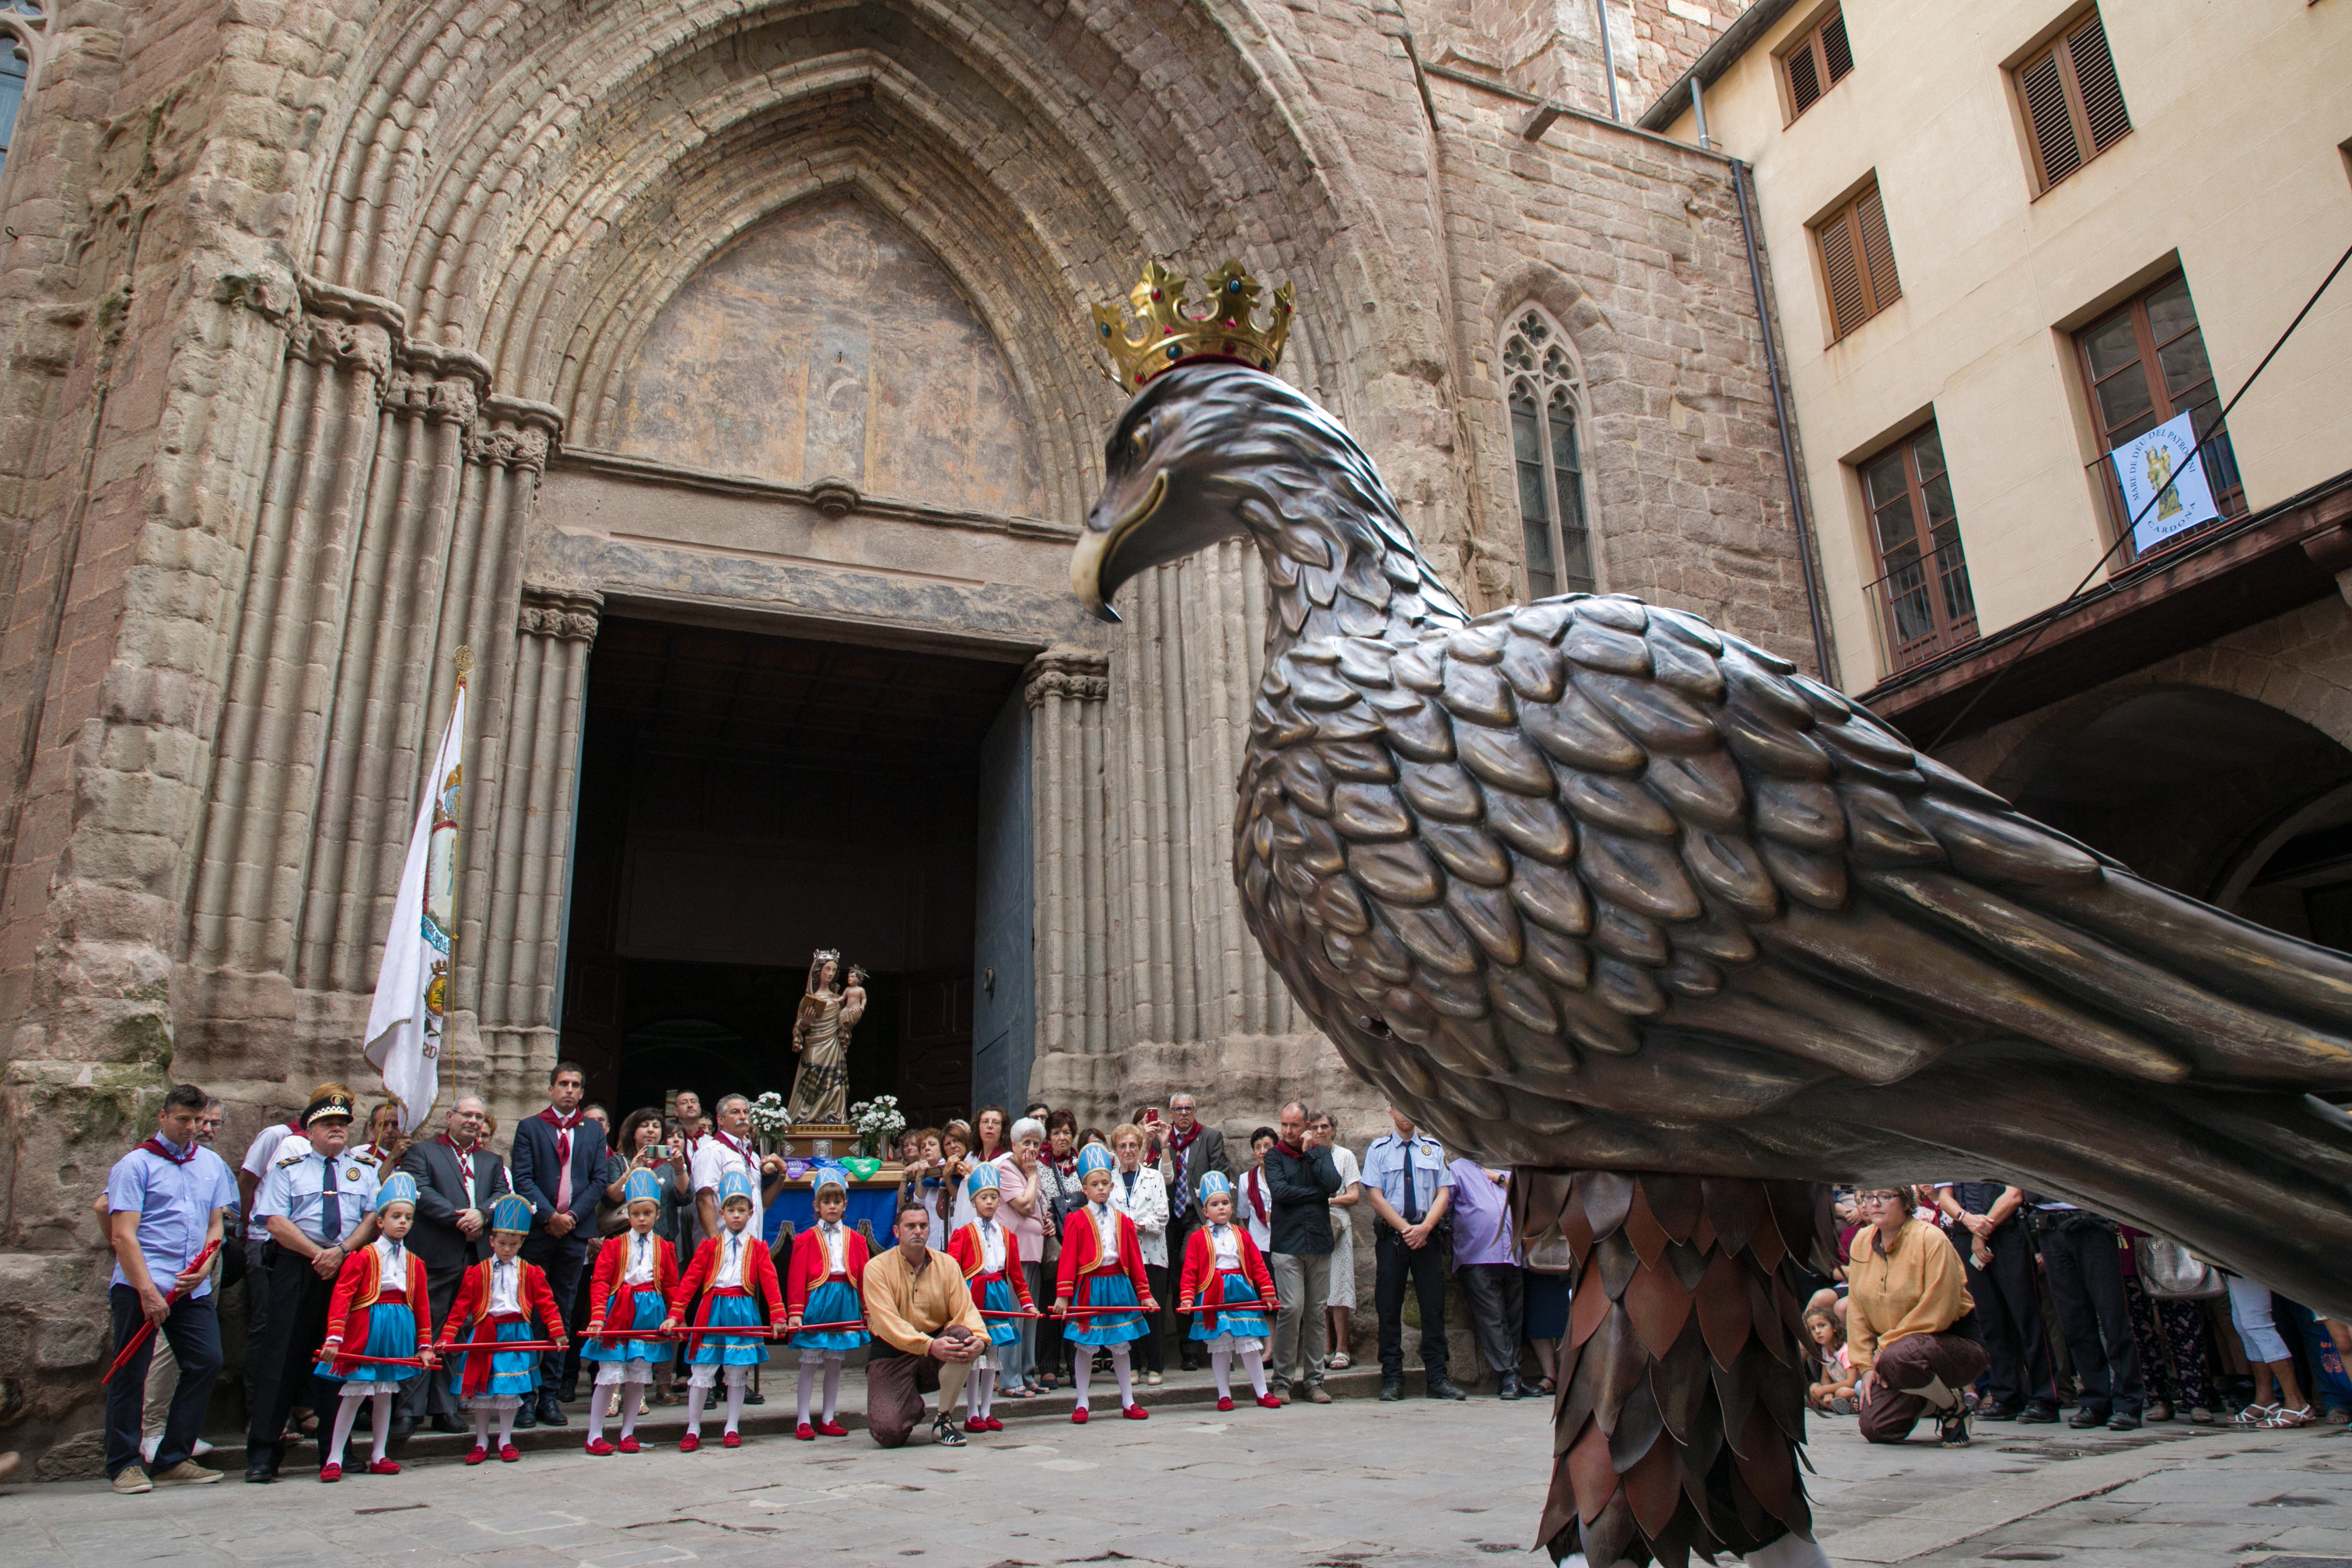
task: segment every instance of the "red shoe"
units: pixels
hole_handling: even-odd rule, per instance
[[[633,1434],[619,1440],[616,1452],[623,1454],[635,1454],[641,1451],[641,1446],[636,1436]]]
[[[506,1443],[499,1449],[499,1457],[501,1462],[509,1463],[517,1462],[521,1456],[518,1447],[510,1443]]]
[[[811,1423],[802,1422],[797,1425],[793,1435],[796,1439],[810,1441],[815,1440],[816,1429]]]
[[[1233,1398],[1229,1396],[1222,1396],[1218,1399],[1216,1408],[1221,1412],[1232,1412],[1235,1407],[1235,1404]]]
[[[964,1430],[969,1434],[984,1434],[991,1429],[989,1422],[983,1417],[972,1417],[964,1424]]]
[[[1283,1408],[1283,1401],[1270,1393],[1256,1396],[1255,1403],[1260,1406],[1272,1409]]]
[[[476,1445],[467,1453],[462,1462],[467,1466],[477,1466],[486,1461],[489,1456],[486,1446]]]
[[[380,1476],[400,1474],[401,1467],[398,1462],[387,1458],[380,1460],[371,1460],[366,1467],[367,1473]]]
[[[1075,1408],[1071,1415],[1071,1421],[1075,1424],[1087,1424],[1089,1419],[1089,1412],[1085,1406]]]
[[[585,1442],[584,1450],[588,1455],[599,1457],[608,1457],[617,1452],[615,1446],[609,1441],[600,1437]]]
[[[1129,1405],[1123,1407],[1121,1413],[1124,1418],[1131,1420],[1144,1420],[1149,1418],[1149,1412],[1139,1405]]]
[[[738,1431],[729,1431],[722,1434],[721,1442],[722,1447],[730,1449],[740,1448],[742,1445],[742,1438]]]
[[[1005,1429],[1003,1421],[992,1415],[987,1420],[988,1429],[992,1432],[1002,1432]]]
[[[700,1445],[699,1435],[690,1432],[681,1437],[679,1444],[679,1452],[691,1454],[698,1451]]]
[[[319,1479],[322,1482],[338,1482],[342,1477],[342,1468],[341,1464],[332,1462],[323,1464],[319,1473]]]
[[[848,1435],[848,1430],[845,1426],[835,1420],[824,1420],[816,1423],[815,1431],[819,1436],[832,1437],[845,1436]]]

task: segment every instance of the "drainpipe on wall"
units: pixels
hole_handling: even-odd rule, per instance
[[[1690,79],[1691,100],[1699,146],[1703,150],[1714,150],[1708,133],[1702,82],[1695,72]]]
[[[1814,548],[1793,444],[1791,417],[1784,396],[1775,342],[1772,310],[1767,295],[1749,205],[1750,188],[1747,163],[1735,158],[1731,163],[1740,222],[1757,307],[1767,374],[1770,388],[1797,537],[1818,677],[1826,684],[1835,684],[1829,655],[1828,639],[1815,584]],[[1697,96],[1697,82],[1693,77],[1694,102]]]
[[[1612,121],[1622,122],[1610,37],[1610,18],[1607,0],[1595,0],[1600,27],[1601,56],[1608,89],[1610,115]]]

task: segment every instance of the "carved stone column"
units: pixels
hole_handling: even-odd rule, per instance
[[[556,1057],[555,1011],[562,953],[561,944],[588,654],[599,624],[603,596],[591,591],[526,585],[520,595],[509,715],[504,740],[505,775],[499,784],[478,997],[484,1092],[502,1116],[528,1100]]]
[[[1109,688],[1107,655],[1084,649],[1054,649],[1034,659],[1026,673],[1025,698],[1033,712],[1032,763],[1036,1024],[1034,1075],[1040,1080],[1083,1069],[1074,1058],[1099,1057],[1108,1049],[1110,1036],[1108,984],[1108,928],[1103,851],[1108,805],[1103,779],[1104,712]]]

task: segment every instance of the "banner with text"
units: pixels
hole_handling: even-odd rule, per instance
[[[2123,495],[2126,518],[2138,520],[2133,530],[2134,553],[2143,553],[2171,536],[2220,517],[2195,439],[2193,410],[2115,448],[2111,454]]]

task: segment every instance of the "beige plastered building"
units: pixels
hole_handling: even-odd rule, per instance
[[[2231,487],[2226,517],[2143,548],[2123,544],[2107,451],[2193,403],[2206,414],[2239,390],[2352,243],[2352,8],[2326,0],[2177,0],[1767,3],[1752,7],[1642,113],[1644,126],[1732,153],[1753,170],[1843,688],[2019,804],[2169,885],[2336,947],[2352,944],[2352,616],[2344,601],[2352,545],[2352,273],[2336,279],[2229,417],[2206,467]],[[2161,403],[2147,389],[2150,347],[2168,384]],[[1927,494],[1938,461],[1950,500]]]
[[[358,1050],[407,835],[462,647],[472,649],[446,1097],[478,1091],[506,1126],[536,1108],[558,1055],[577,1058],[616,1115],[677,1089],[789,1088],[788,1021],[817,945],[876,971],[851,1065],[853,1096],[895,1089],[921,1115],[1036,1092],[1097,1121],[1181,1085],[1243,1131],[1293,1093],[1338,1107],[1360,1140],[1379,1110],[1302,1023],[1243,931],[1228,869],[1233,779],[1262,629],[1256,563],[1228,546],[1134,584],[1117,630],[1081,616],[1066,565],[1119,399],[1091,363],[1087,307],[1124,294],[1149,257],[1199,276],[1229,256],[1297,288],[1301,317],[1283,368],[1355,429],[1441,567],[1482,605],[1518,598],[1533,540],[1610,588],[1692,608],[1813,667],[1816,635],[1743,216],[1727,159],[1616,121],[1677,78],[1736,6],[1610,0],[1565,4],[961,0],[645,5],[562,0],[69,0],[1,16],[28,68],[0,181],[0,1441],[53,1477],[94,1465],[107,1260],[90,1196],[175,1079],[224,1097],[227,1154],[331,1078],[375,1099]],[[1550,420],[1535,492],[1515,475],[1509,352]]]

